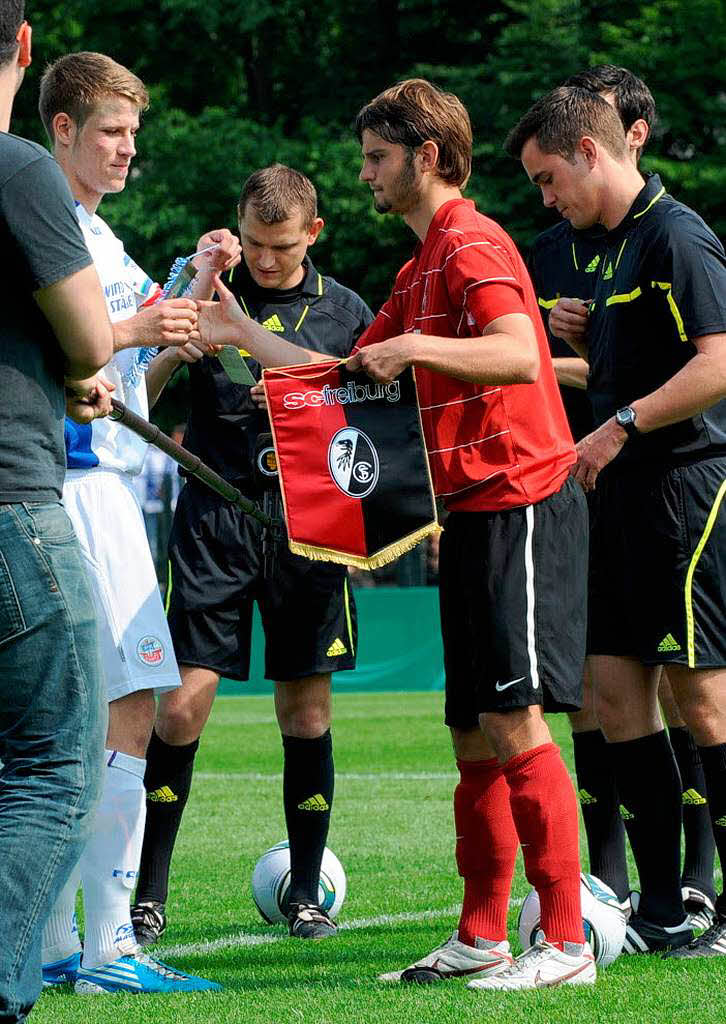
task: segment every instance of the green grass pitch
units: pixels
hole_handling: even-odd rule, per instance
[[[249,879],[258,855],[285,836],[281,799],[281,746],[270,697],[219,698],[203,739],[192,792],[175,854],[168,931],[155,952],[173,964],[223,983],[223,993],[164,996],[75,996],[68,988],[43,993],[31,1018],[34,1024],[157,1024],[429,1024],[580,1024],[722,1024],[726,1019],[726,961],[671,963],[652,957],[621,958],[601,976],[596,986],[504,995],[476,993],[457,980],[430,987],[389,986],[375,981],[378,972],[403,967],[438,944],[454,928],[462,884],[454,872],[451,794],[455,779],[447,732],[441,723],[441,693],[343,695],[336,699],[334,729],[337,781],[330,845],[346,867],[349,887],[338,937],[317,944],[288,939],[284,928],[265,926],[250,900]],[[571,766],[571,748],[564,716],[550,722]],[[520,901],[529,889],[519,864],[512,897]],[[510,939],[516,942],[516,909],[510,915]]]

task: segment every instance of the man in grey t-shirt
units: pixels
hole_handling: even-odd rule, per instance
[[[3,316],[0,325],[0,763],[0,860],[4,881],[3,926],[0,930],[0,1022],[24,1022],[41,990],[40,942],[43,925],[85,842],[100,786],[106,708],[98,661],[95,616],[80,551],[70,521],[59,502],[65,466],[63,440],[64,388],[71,390],[70,413],[85,422],[110,411],[109,399],[102,382],[94,377],[112,354],[112,335],[98,278],[78,227],[70,192],[61,170],[43,148],[8,134],[12,102],[30,60],[30,28],[24,20],[24,0],[0,0],[0,252],[4,269]]]

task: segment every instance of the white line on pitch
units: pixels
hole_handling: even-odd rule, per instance
[[[205,942],[184,944],[160,948],[157,953],[162,957],[183,957],[189,955],[207,954],[224,949],[271,944],[286,940],[289,936],[286,931],[275,934],[259,934],[240,932],[233,935]],[[343,931],[395,925],[400,923],[433,920],[459,914],[461,903],[439,910],[427,910],[415,912],[404,912],[393,915],[380,915],[341,922],[338,929]],[[523,899],[510,899],[510,907],[521,906]]]
[[[428,772],[422,771],[400,772],[383,772],[336,772],[336,780],[343,781],[373,781],[377,780],[388,781],[415,781],[444,780],[451,781],[459,778],[456,772]],[[194,780],[215,780],[270,781],[279,782],[282,778],[282,773],[241,772],[217,772],[195,771]]]

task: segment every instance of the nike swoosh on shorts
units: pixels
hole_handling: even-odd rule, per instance
[[[495,684],[495,689],[499,692],[505,690],[519,682],[524,681],[526,677],[520,677],[501,685],[498,681]]]

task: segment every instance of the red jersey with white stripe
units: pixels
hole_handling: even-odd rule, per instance
[[[468,382],[419,367],[415,368],[424,430],[435,489],[450,509],[491,511],[532,504],[559,490],[576,458],[532,284],[523,261],[512,240],[495,222],[479,213],[471,200],[455,199],[444,204],[434,215],[425,239],[399,273],[392,294],[357,344],[361,347],[411,332],[450,338],[480,337],[483,345],[495,343],[480,335],[490,322],[505,314],[523,313],[529,316],[535,328],[540,358],[540,373],[535,383],[494,386]]]

